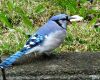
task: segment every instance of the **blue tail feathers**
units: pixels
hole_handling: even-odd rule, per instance
[[[6,68],[11,66],[13,62],[14,62],[23,55],[26,53],[24,52],[19,51],[17,52],[11,56],[9,57],[0,64],[0,68]]]

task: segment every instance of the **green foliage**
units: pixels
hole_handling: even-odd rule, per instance
[[[32,23],[29,19],[27,15],[26,17],[26,13],[19,7],[16,7],[15,10],[21,17],[23,21],[26,26],[32,27]]]
[[[4,23],[2,24],[6,24],[8,26],[6,27],[11,27],[12,26],[10,22],[9,24],[8,17],[5,15],[8,15],[11,19],[13,25],[14,23],[13,24],[14,20],[12,20],[16,17],[15,16],[21,17],[22,22],[26,25],[26,26],[31,27],[33,26],[31,21],[30,20],[28,15],[27,17],[27,12],[26,12],[20,7],[14,4],[17,4],[15,3],[10,2],[12,1],[7,1],[7,3],[5,3],[7,6],[6,10],[7,9],[6,11],[1,11],[0,16],[0,20]],[[3,12],[8,12],[6,14]]]
[[[1,12],[0,13],[0,21],[8,27],[12,27],[12,26],[9,21],[8,18],[5,13]]]
[[[14,4],[10,1],[8,1],[7,4],[8,11],[13,11],[14,7]]]
[[[44,8],[43,4],[38,4],[40,5],[36,6],[35,11],[35,13],[39,14],[43,12],[44,12],[45,8]]]

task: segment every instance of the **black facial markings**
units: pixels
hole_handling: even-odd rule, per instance
[[[59,20],[64,20],[69,21],[69,19],[67,15],[66,17]]]
[[[55,20],[56,23],[60,26],[62,26],[60,22],[58,21],[60,20]]]
[[[60,20],[54,20],[54,22],[56,22],[61,28],[65,29],[59,21]]]
[[[58,21],[60,20],[63,20],[70,21],[68,17],[68,16],[65,17],[61,19],[56,20],[52,20],[58,24],[58,25],[64,29],[66,28],[63,28],[62,24]]]

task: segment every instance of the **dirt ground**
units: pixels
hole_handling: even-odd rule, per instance
[[[99,52],[97,53],[65,53],[53,55],[49,56],[51,57],[43,56],[39,56],[35,57],[31,54],[32,55],[25,56],[17,61],[13,64],[13,67],[11,67],[5,70],[6,74],[6,76],[7,80],[100,80],[100,54]],[[1,71],[0,74],[0,80],[3,80],[1,75]]]

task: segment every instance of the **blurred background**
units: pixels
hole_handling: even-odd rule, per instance
[[[75,22],[69,25],[67,29],[67,35],[63,44],[58,48],[54,51],[61,53],[59,52],[83,52],[92,51],[90,52],[100,51],[100,0],[0,0],[0,54],[12,54],[22,48],[26,41],[30,36],[33,32],[34,32],[41,26],[52,16],[57,14],[64,13],[70,15],[79,15],[83,17],[84,19],[83,21],[79,22]]]

